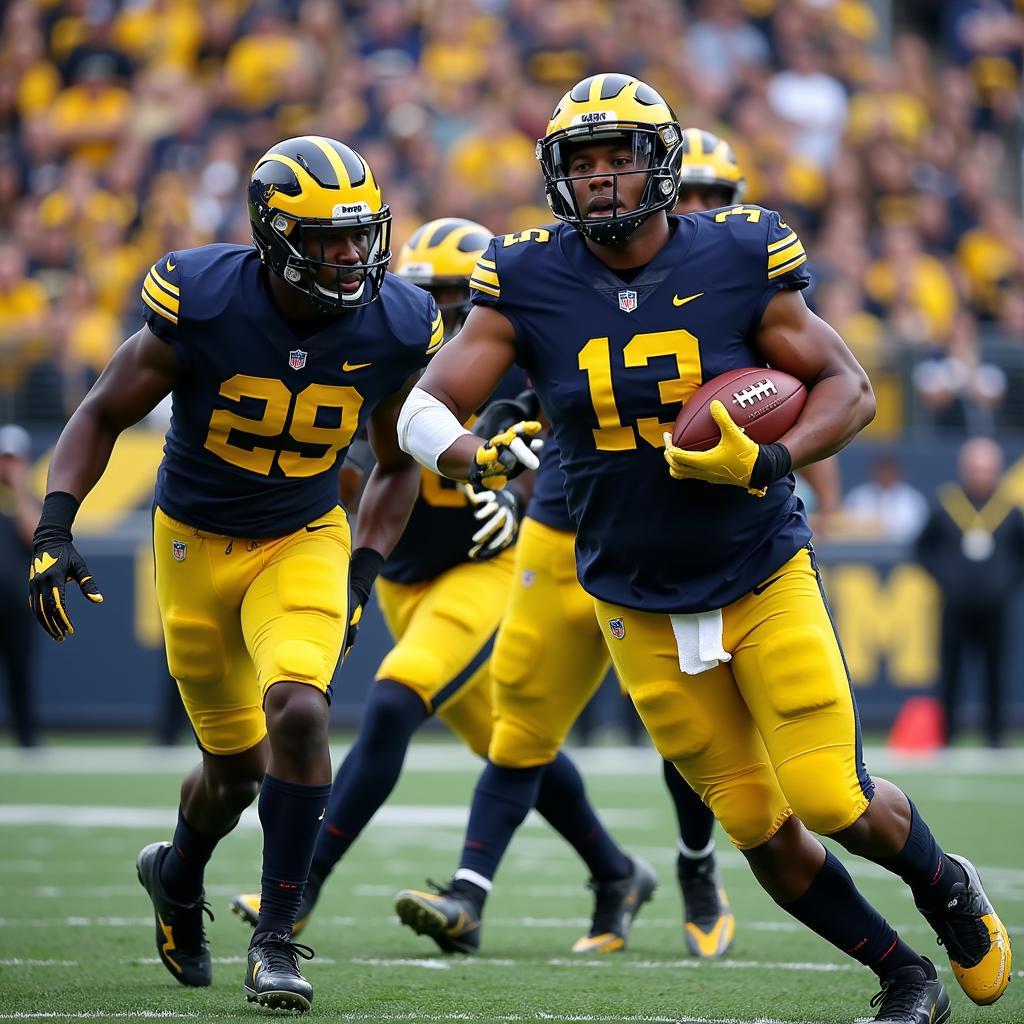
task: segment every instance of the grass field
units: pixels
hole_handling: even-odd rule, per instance
[[[584,931],[590,909],[584,869],[573,853],[533,818],[523,828],[503,866],[485,918],[483,955],[475,959],[440,957],[431,943],[398,926],[391,909],[395,890],[448,876],[454,866],[477,766],[470,756],[451,746],[422,744],[413,749],[399,791],[333,876],[304,939],[318,951],[306,973],[315,986],[313,1017],[326,1021],[437,1022],[583,1021],[604,1022],[846,1022],[869,1015],[874,978],[788,919],[753,883],[740,856],[720,841],[720,862],[739,925],[732,955],[717,963],[699,964],[685,957],[680,928],[680,900],[674,877],[674,827],[655,758],[648,750],[598,749],[579,754],[593,799],[625,846],[649,859],[659,871],[662,887],[637,921],[628,952],[596,960],[573,957],[570,945]],[[252,1021],[267,1013],[246,1003],[240,989],[248,931],[226,910],[230,895],[257,885],[261,841],[253,814],[219,848],[207,875],[207,893],[217,918],[209,928],[215,968],[214,987],[203,991],[179,988],[156,960],[150,904],[134,877],[134,856],[144,844],[171,834],[180,775],[194,761],[194,751],[82,746],[51,749],[31,759],[0,749],[0,1020],[69,1019]],[[868,757],[874,770],[905,784],[947,848],[971,856],[1019,946],[1016,980],[996,1007],[976,1008],[959,991],[931,934],[898,881],[871,865],[846,859],[860,885],[911,943],[940,963],[954,1003],[953,1020],[1008,1024],[1024,1021],[1024,799],[1024,753],[994,755],[962,751],[952,758],[925,764],[893,764],[881,756]]]

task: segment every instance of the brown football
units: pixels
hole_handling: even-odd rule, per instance
[[[764,367],[753,367],[728,371],[703,384],[686,402],[675,422],[672,434],[673,443],[680,448],[693,451],[705,451],[715,446],[720,438],[720,430],[710,414],[710,403],[716,399],[722,402],[735,422],[758,444],[768,444],[779,440],[795,423],[806,401],[807,392],[802,382],[790,374]]]

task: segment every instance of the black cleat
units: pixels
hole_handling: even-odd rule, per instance
[[[160,879],[160,867],[171,846],[170,842],[156,842],[147,846],[139,853],[136,864],[138,879],[149,895],[153,905],[156,923],[156,944],[160,960],[171,974],[183,985],[201,987],[210,986],[212,978],[212,963],[203,925],[203,914],[213,915],[201,892],[197,901],[187,904],[177,902],[168,895]]]
[[[951,1011],[949,997],[932,964],[926,957],[921,959],[925,962],[920,966],[911,966],[898,969],[881,980],[882,989],[870,1000],[870,1005],[879,1007],[874,1019],[874,1024],[943,1024],[949,1019]]]
[[[230,902],[230,910],[251,927],[257,928],[261,901],[261,893],[237,894]],[[307,883],[298,911],[297,917],[292,929],[293,937],[297,937],[307,925],[311,914],[317,900],[318,891],[312,891]]]
[[[599,883],[593,880],[587,885],[595,894],[595,905],[590,931],[573,945],[573,953],[610,953],[625,950],[632,924],[642,905],[651,899],[657,885],[657,879],[651,866],[641,859],[633,856],[633,872],[626,878],[612,882]]]
[[[396,895],[395,910],[401,922],[418,934],[430,936],[443,952],[473,955],[479,951],[481,936],[481,921],[479,913],[473,903],[459,894],[451,885],[441,886],[428,880],[428,884],[436,891],[432,893],[416,890],[403,890]]]
[[[310,947],[293,942],[291,936],[285,933],[259,933],[254,936],[248,952],[246,973],[243,987],[248,1001],[258,1003],[271,1009],[286,1010],[305,1013],[312,1007],[313,988],[298,969],[298,956],[310,961],[315,953]]]
[[[725,891],[720,882],[713,853],[698,859],[677,856],[677,875],[682,893],[684,909],[684,936],[690,955],[701,958],[715,958],[724,955],[731,946],[735,930],[735,921]]]
[[[1011,978],[1012,953],[1009,935],[996,913],[982,886],[977,869],[965,857],[949,854],[950,858],[964,870],[966,881],[953,885],[950,899],[946,906],[938,910],[918,908],[937,934],[939,944],[945,948],[954,974],[963,991],[978,1005],[992,1004],[1001,997]]]

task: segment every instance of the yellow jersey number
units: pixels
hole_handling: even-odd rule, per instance
[[[591,399],[599,426],[593,430],[596,449],[604,451],[629,451],[638,448],[637,435],[655,448],[663,446],[663,433],[672,430],[673,422],[662,422],[656,417],[641,417],[632,425],[623,425],[618,411],[614,391],[609,337],[590,338],[579,352],[578,363],[580,370],[587,374]],[[646,366],[651,359],[661,356],[675,356],[677,376],[657,382],[661,404],[683,403],[700,386],[702,378],[698,338],[687,331],[679,330],[635,334],[622,350],[624,370]]]
[[[277,379],[237,374],[221,384],[220,395],[236,403],[246,398],[264,402],[263,413],[256,419],[225,409],[214,410],[204,447],[230,464],[260,475],[268,476],[275,462],[286,477],[311,477],[333,467],[338,451],[348,446],[357,427],[363,396],[352,386],[311,384],[294,396],[283,382]],[[267,447],[245,448],[230,442],[232,429],[259,437],[276,438],[286,432],[291,439],[298,442],[326,446],[323,455],[313,455]],[[340,422],[335,428],[315,425],[320,409],[336,409],[340,411]]]

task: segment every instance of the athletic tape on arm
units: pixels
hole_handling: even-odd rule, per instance
[[[421,464],[434,472],[438,472],[438,459],[458,438],[470,434],[444,404],[424,390],[414,386],[404,403],[399,416],[397,427],[399,445]]]

